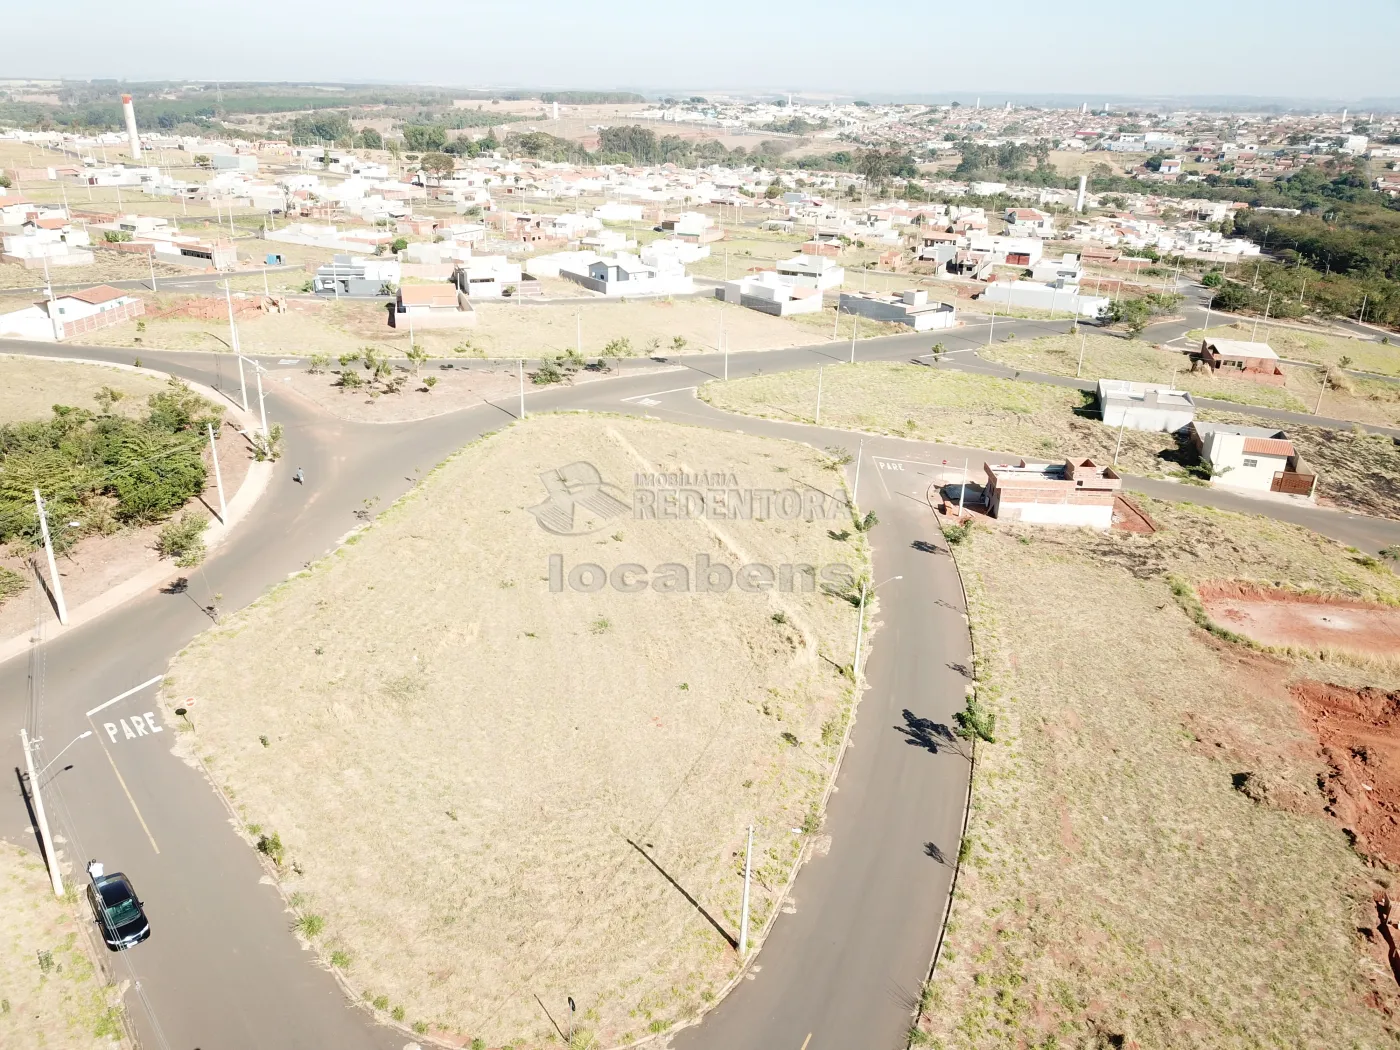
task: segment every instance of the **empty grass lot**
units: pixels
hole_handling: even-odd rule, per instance
[[[1309,411],[1312,406],[1290,390],[1236,378],[1211,376],[1207,373],[1191,373],[1188,358],[1182,353],[1159,350],[1149,342],[1122,339],[1095,333],[1049,336],[1027,341],[1000,342],[979,352],[980,356],[1018,369],[1067,376],[1076,376],[1082,340],[1084,348],[1083,364],[1078,376],[1088,382],[1103,378],[1160,383],[1172,382],[1195,395],[1236,402],[1297,411]],[[1316,382],[1309,385],[1315,398]]]
[[[713,521],[637,520],[630,511],[634,474],[667,468],[732,472],[741,486],[840,492],[839,476],[822,454],[798,445],[644,421],[539,415],[464,449],[338,552],[198,639],[172,664],[168,702],[196,697],[195,729],[181,738],[236,803],[250,839],[276,834],[278,846],[267,845],[315,948],[376,1011],[449,1039],[533,1048],[557,1039],[537,997],[558,1017],[568,995],[579,1004],[578,1025],[603,1047],[625,1043],[702,1011],[735,972],[744,834],[751,821],[755,830],[755,931],[771,915],[800,849],[819,824],[818,808],[852,702],[849,665],[856,623],[850,601],[822,593],[660,593],[654,589],[577,591],[562,582],[578,564],[656,566],[671,562],[847,564],[863,573],[867,555],[859,534],[837,539],[850,520]],[[546,499],[540,475],[575,461],[592,463],[628,506],[615,517],[589,518],[588,535],[552,535],[530,513]],[[549,557],[562,555],[561,590],[551,591]]]
[[[114,411],[131,415],[144,414],[147,396],[166,389],[166,381],[154,376],[100,365],[12,356],[0,354],[0,424],[49,418],[55,403],[94,410],[93,397],[105,386],[126,395],[112,406]]]
[[[78,916],[91,919],[85,900],[54,898],[42,858],[10,844],[0,842],[0,913],[5,917],[0,932],[0,1043],[8,1050],[109,1050],[120,1045],[122,1022],[118,995],[95,970]]]
[[[1087,413],[1090,396],[1074,389],[905,364],[875,362],[825,367],[822,377],[822,425],[953,444],[1053,460],[1069,456],[1111,461],[1118,434]],[[700,395],[719,409],[771,418],[810,422],[814,421],[818,376],[812,369],[710,383],[700,388]],[[1118,461],[1121,469],[1138,474],[1162,473],[1176,465],[1158,458],[1160,451],[1175,453],[1176,444],[1170,435],[1126,431]]]
[[[1375,928],[1371,892],[1394,883],[1394,874],[1367,866],[1323,812],[1326,765],[1285,692],[1290,678],[1331,675],[1327,665],[1294,665],[1219,642],[1196,627],[1174,597],[1168,579],[1251,579],[1367,598],[1400,599],[1400,583],[1388,567],[1364,564],[1339,546],[1294,526],[1192,506],[1144,501],[1162,531],[1150,536],[1014,526],[976,529],[956,553],[970,593],[981,695],[997,714],[995,743],[979,744],[970,822],[942,960],[924,997],[913,1045],[982,1050],[998,1047],[1376,1047],[1394,1044],[1396,991]],[[1269,802],[1255,802],[1234,784],[1242,770],[1270,784]]]
[[[1208,330],[1211,337],[1247,340],[1256,333],[1259,341],[1267,341],[1281,357],[1331,366],[1338,365],[1344,355],[1352,360],[1346,367],[1385,375],[1400,376],[1400,346],[1394,337],[1389,344],[1322,333],[1314,333],[1291,327],[1278,327],[1262,322],[1257,327],[1252,320],[1236,322],[1225,326],[1213,326]],[[1188,333],[1188,342],[1203,339],[1204,331],[1197,329]]]

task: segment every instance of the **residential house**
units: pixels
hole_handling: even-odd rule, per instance
[[[1099,379],[1097,387],[1098,404],[1102,420],[1106,425],[1144,431],[1175,433],[1188,427],[1194,419],[1194,401],[1190,393],[1162,384],[1143,383],[1110,379]]]
[[[786,316],[805,313],[819,313],[824,305],[820,290],[798,282],[795,278],[783,276],[773,270],[764,270],[723,284],[715,292],[716,297],[727,303],[738,304],[773,316]]]
[[[646,263],[636,256],[625,252],[596,259],[588,264],[586,273],[564,268],[560,272],[561,276],[574,281],[591,290],[610,296],[627,296],[685,294],[694,290],[693,278],[685,274],[679,263],[664,258],[655,263]]]
[[[1005,213],[1004,217],[1007,224],[1007,235],[1015,237],[1048,237],[1054,235],[1054,219],[1050,214],[1033,208],[1009,208]]]
[[[124,291],[104,285],[78,291],[68,292],[0,316],[0,336],[42,340],[62,340],[82,335],[141,316],[144,312],[144,301]]]
[[[1190,441],[1202,461],[1210,465],[1213,484],[1238,489],[1312,496],[1316,480],[1315,473],[1304,463],[1284,431],[1273,428],[1242,426],[1193,422],[1189,431]]]
[[[1079,255],[1064,253],[1059,260],[1043,258],[1031,267],[1031,280],[1044,283],[1049,283],[1058,281],[1077,286],[1081,282],[1082,268]]]
[[[401,278],[401,267],[398,261],[373,258],[361,258],[337,253],[330,264],[319,267],[313,278],[313,290],[320,295],[371,296],[376,297],[384,293],[385,287],[398,284]]]
[[[1112,300],[1107,297],[1080,294],[1079,285],[1061,281],[1043,283],[1019,280],[1017,281],[991,281],[978,298],[983,301],[1045,310],[1053,314],[1065,311],[1086,319],[1097,318]]]
[[[838,309],[842,313],[859,315],[873,320],[904,324],[918,331],[950,329],[957,325],[955,306],[936,300],[929,302],[927,291],[922,289],[908,289],[896,294],[883,294],[871,292],[841,292]]]
[[[1182,170],[1182,159],[1175,157],[1163,159],[1160,163],[1159,174],[1166,176],[1172,176],[1179,175]]]
[[[1278,362],[1278,355],[1268,343],[1207,338],[1202,341],[1200,351],[1196,356],[1217,374],[1222,372],[1265,383],[1282,386],[1286,380]]]
[[[509,261],[505,256],[473,256],[457,266],[454,275],[456,289],[472,299],[499,298],[519,292],[524,281],[521,264]]]
[[[1121,476],[1110,467],[1100,466],[1088,459],[1066,461],[1060,464],[1032,463],[1023,460],[1017,465],[984,464],[987,480],[984,490],[984,498],[991,516],[998,519],[1040,524],[1083,526],[1106,529],[1112,526],[1115,497],[1122,487]]]
[[[52,230],[34,221],[23,225],[19,234],[6,234],[0,242],[4,246],[0,261],[16,263],[28,269],[34,269],[89,265],[95,261],[94,253],[85,249],[90,243],[88,233],[84,230],[65,226]]]
[[[396,328],[432,328],[471,327],[476,325],[477,317],[466,292],[451,284],[403,285],[397,290],[395,302],[389,312],[389,325]]]
[[[775,267],[777,274],[793,278],[796,282],[820,291],[840,286],[844,280],[844,269],[831,258],[824,255],[801,254],[784,261],[778,262]]]

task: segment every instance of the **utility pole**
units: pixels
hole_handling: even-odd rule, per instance
[[[822,393],[823,373],[824,366],[819,366],[818,384],[817,391],[816,408],[815,423],[820,426],[820,420]]]
[[[1081,349],[1076,370],[1076,378],[1081,377],[1082,363],[1085,351],[1087,338],[1087,334],[1081,334]]]
[[[1322,370],[1321,382],[1318,399],[1313,413],[1315,416],[1319,414],[1323,396],[1327,386],[1327,371],[1325,367]]]
[[[35,487],[34,497],[47,559],[48,566],[60,624],[67,626],[68,616],[61,583],[57,569],[54,551],[44,505],[39,489]]]
[[[26,729],[22,727],[21,734],[29,785],[30,796],[33,803],[41,841],[48,867],[54,895],[60,899],[63,895],[63,885],[37,777],[34,767],[31,751],[31,744]]]
[[[266,415],[263,386],[261,377],[263,368],[254,361],[260,411],[262,433],[266,437],[270,436]]]
[[[1358,324],[1364,323],[1364,315],[1368,300],[1368,293],[1363,295],[1363,301],[1358,318]]]
[[[987,345],[989,347],[992,345],[995,320],[995,300],[994,302],[989,329]]]
[[[150,268],[150,277],[151,289],[153,293],[157,290],[156,277],[154,270],[154,248],[148,252],[148,261]]]
[[[854,484],[851,496],[852,510],[857,502],[860,476],[861,467],[861,463],[863,456],[863,438],[859,441]]]
[[[1124,431],[1126,424],[1126,413],[1124,419],[1120,425],[1120,429],[1118,434],[1113,458],[1112,465],[1116,467]]]
[[[748,948],[748,935],[750,900],[751,865],[753,834],[753,825],[751,824],[748,830],[741,911],[741,926],[739,948],[739,953],[741,961],[747,956]]]
[[[220,522],[226,525],[226,502],[212,424],[207,422],[206,424],[211,453],[215,474],[220,506]]]
[[[249,407],[247,395],[245,374],[243,368],[243,358],[241,354],[237,354],[237,359],[240,382],[240,390],[243,412],[249,412]]]
[[[855,354],[859,315],[857,314],[853,316],[853,328],[851,345],[850,360],[851,365],[855,363]]]
[[[838,300],[835,312],[835,320],[833,330],[833,343],[839,336],[839,325],[840,305]]]
[[[958,515],[958,521],[961,522],[965,504],[965,490],[968,478],[969,459],[965,458],[961,484],[959,492]]]
[[[519,405],[518,418],[522,420],[525,418],[524,385],[523,382],[523,359],[519,359]]]

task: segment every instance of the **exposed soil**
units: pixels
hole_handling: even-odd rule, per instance
[[[1303,716],[1316,735],[1329,771],[1322,786],[1327,799],[1327,810],[1355,840],[1359,849],[1393,863],[1400,863],[1400,693],[1367,687],[1359,690],[1313,681],[1304,681],[1290,686],[1290,691]]]
[[[1400,653],[1400,608],[1280,590],[1263,590],[1240,584],[1223,583],[1200,586],[1201,603],[1214,621],[1259,643],[1270,646],[1342,650],[1362,655],[1393,656]]]

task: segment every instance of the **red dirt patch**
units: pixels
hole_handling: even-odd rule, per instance
[[[1306,680],[1289,688],[1304,718],[1318,738],[1321,753],[1330,768],[1323,789],[1327,797],[1327,810],[1355,839],[1359,848],[1393,863],[1400,863],[1400,693],[1371,688],[1358,690]]]
[[[1392,656],[1400,652],[1400,609],[1379,604],[1256,588],[1246,584],[1220,583],[1202,585],[1197,589],[1206,612],[1218,623],[1263,645],[1315,649],[1338,649],[1364,655]]]

